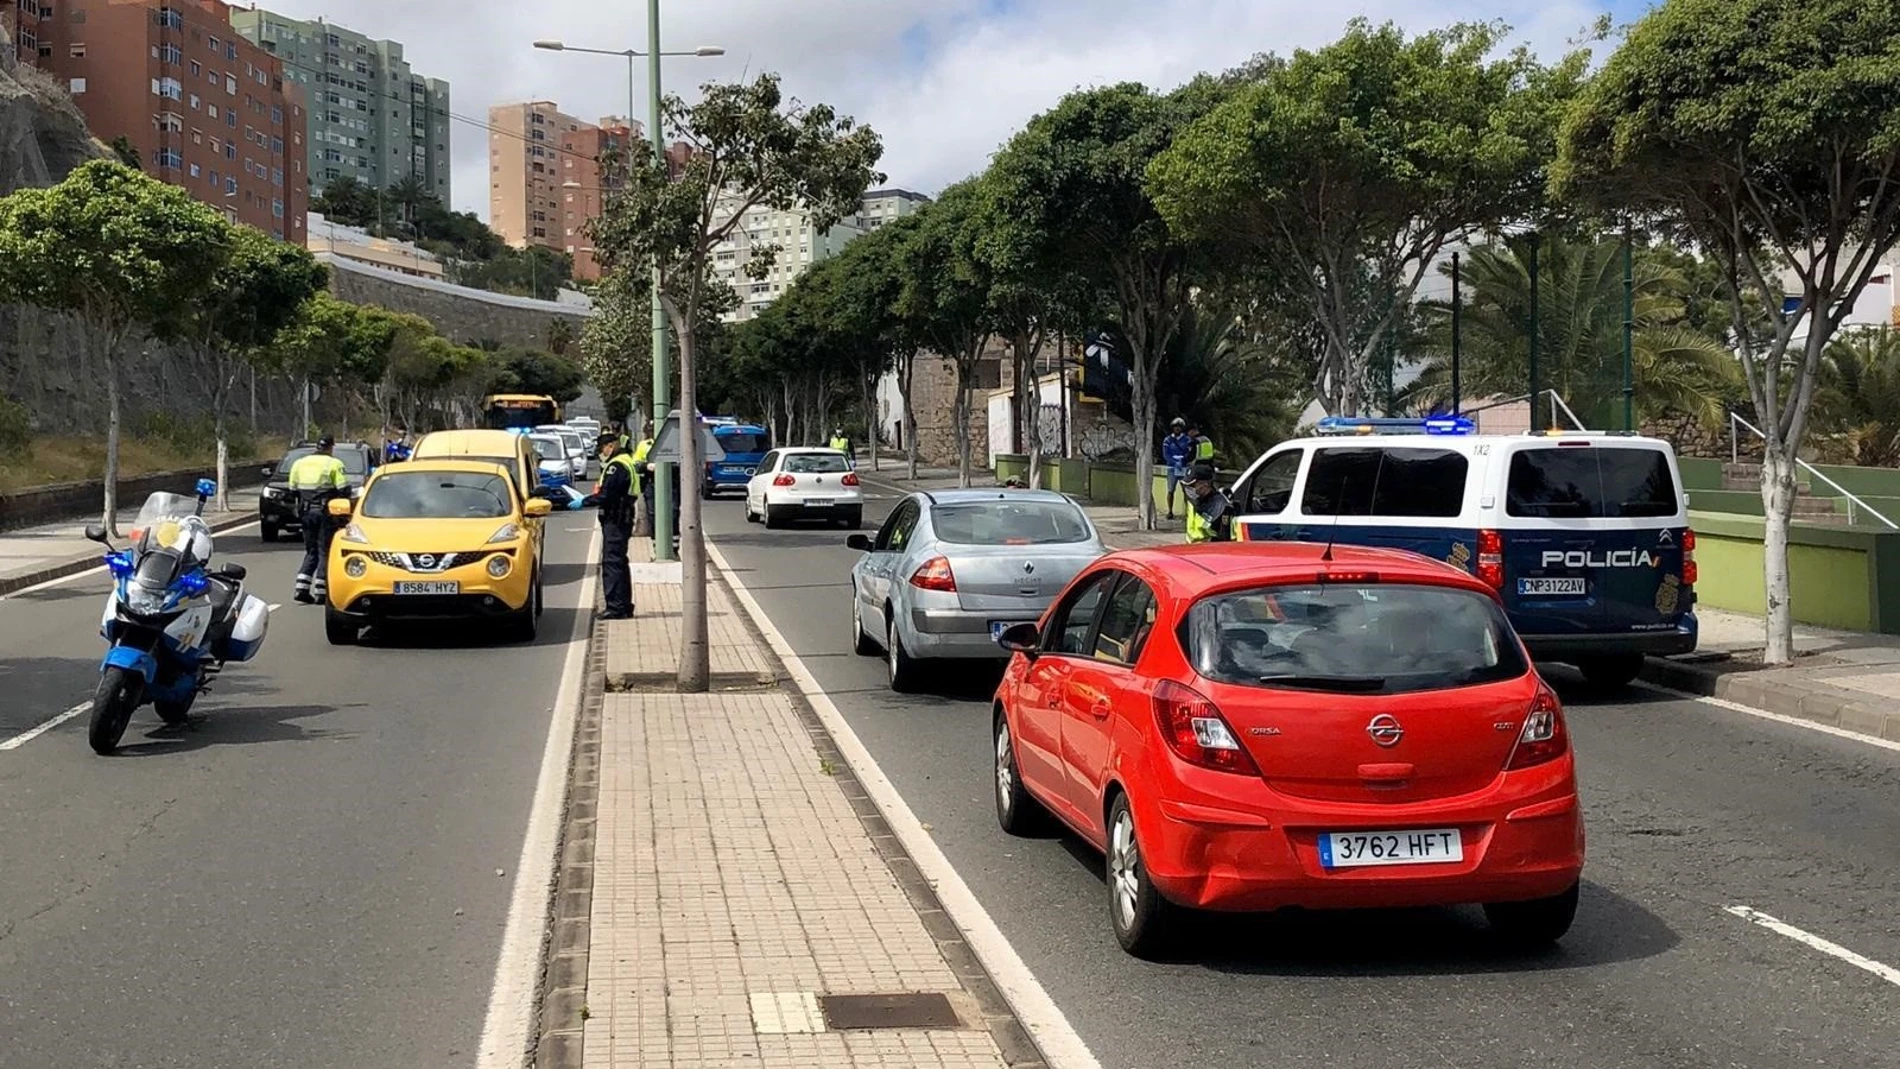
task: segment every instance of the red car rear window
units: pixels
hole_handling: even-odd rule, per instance
[[[1193,605],[1181,626],[1181,642],[1198,674],[1214,680],[1246,686],[1355,693],[1395,694],[1504,681],[1521,677],[1530,669],[1503,613],[1489,597],[1459,589],[1418,585],[1331,583],[1268,587],[1211,596]]]

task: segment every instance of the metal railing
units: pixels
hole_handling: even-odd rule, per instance
[[[1863,511],[1891,530],[1900,530],[1900,526],[1811,464],[1796,457],[1795,463],[1812,478],[1819,480],[1848,502],[1848,519],[1850,526],[1858,522],[1856,509]],[[1731,463],[1740,464],[1738,427],[1745,428],[1759,439],[1766,441],[1765,433],[1735,412],[1728,413],[1731,442]]]

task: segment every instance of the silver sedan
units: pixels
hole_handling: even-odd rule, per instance
[[[892,689],[905,692],[916,685],[924,661],[957,659],[1003,660],[1008,656],[995,637],[1013,623],[1038,620],[1054,598],[1083,567],[1108,551],[1083,510],[1061,494],[1046,491],[973,489],[913,493],[900,503],[875,536],[853,535],[847,543],[866,554],[853,568],[851,617],[855,650],[862,655],[885,654]]]

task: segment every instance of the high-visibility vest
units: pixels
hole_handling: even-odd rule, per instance
[[[1215,447],[1211,439],[1204,436],[1196,440],[1194,456],[1196,460],[1211,460],[1215,454]]]
[[[1186,512],[1186,524],[1187,542],[1192,543],[1209,542],[1215,540],[1215,528],[1195,508],[1191,507]]]
[[[843,451],[847,450],[849,446],[849,439],[841,436],[835,436],[829,440],[829,447],[836,450]]]
[[[654,438],[644,438],[636,445],[632,452],[632,459],[635,464],[645,463],[654,444]]]
[[[620,452],[611,457],[606,463],[606,468],[620,467],[626,471],[630,479],[630,492],[636,496],[640,493],[641,481],[635,459],[626,452]]]
[[[329,498],[348,491],[347,473],[342,461],[331,455],[312,453],[301,458],[292,464],[286,475],[289,490],[298,495],[300,503],[307,508],[314,508]]]

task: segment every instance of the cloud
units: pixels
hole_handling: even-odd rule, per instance
[[[1350,18],[1390,19],[1416,32],[1462,19],[1501,19],[1514,26],[1513,37],[1552,59],[1602,11],[1633,18],[1643,0],[1466,0],[1365,0],[1343,4],[1288,0],[686,0],[669,4],[663,15],[662,47],[724,46],[725,57],[667,59],[664,72],[670,92],[770,69],[781,73],[788,93],[806,101],[825,101],[879,130],[888,146],[882,166],[892,183],[930,193],[985,166],[991,153],[1026,121],[1074,88],[1132,80],[1162,87],[1239,64],[1256,53],[1319,46],[1338,36]],[[613,57],[535,51],[532,40],[551,37],[590,47],[617,49],[646,46],[644,4],[549,0],[527,6],[497,0],[275,0],[262,6],[295,18],[323,17],[359,32],[402,42],[416,71],[452,82],[454,114],[481,123],[494,103],[556,99],[568,113],[591,118],[627,110],[627,69]],[[487,133],[472,122],[453,122],[455,207],[487,215]],[[636,84],[637,109],[647,110],[644,60]]]

